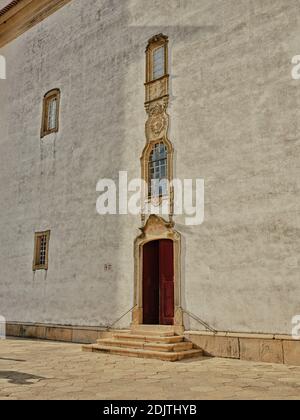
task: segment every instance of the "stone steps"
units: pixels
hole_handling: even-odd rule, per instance
[[[162,343],[169,344],[182,342],[184,340],[184,336],[174,336],[176,335],[170,336],[161,336],[152,335],[154,336],[146,335],[133,334],[129,334],[123,333],[125,334],[112,334],[115,339],[123,340],[127,340],[132,341],[130,340],[145,342],[149,342]]]
[[[138,330],[130,332],[135,335],[150,336],[157,336],[166,337],[170,337],[174,336],[174,332],[161,332],[155,331],[141,330]]]
[[[83,351],[108,353],[116,355],[121,355],[130,357],[149,358],[173,362],[187,358],[202,356],[204,352],[200,349],[194,348],[193,344],[185,340],[184,336],[180,335],[175,335],[174,331],[172,327],[163,328],[160,326],[142,326],[133,328],[130,333],[126,332],[113,334],[111,338],[98,339],[96,344],[83,346]]]
[[[174,334],[176,327],[167,325],[148,325],[144,324],[142,325],[133,325],[131,326],[131,330],[133,333],[137,333],[140,331],[151,333],[157,333],[157,335],[159,334],[166,333],[170,333]]]
[[[138,335],[138,334],[151,335],[183,335],[184,333],[184,328],[182,327],[177,326],[153,325],[148,325],[142,324],[144,325],[132,325],[131,328],[131,333]]]
[[[147,350],[135,349],[131,349],[120,347],[109,346],[97,344],[90,346],[83,346],[83,351],[95,352],[99,352],[125,356],[132,357],[145,358],[156,359],[173,362],[181,360],[186,358],[197,357],[202,355],[202,351],[196,349],[184,351],[176,352],[170,352]]]
[[[154,342],[136,341],[123,340],[109,339],[102,340],[98,340],[97,344],[104,346],[121,347],[137,349],[152,350],[156,351],[171,352],[175,351],[176,352],[189,350],[193,350],[193,344],[189,342],[179,342],[174,344],[158,343]]]

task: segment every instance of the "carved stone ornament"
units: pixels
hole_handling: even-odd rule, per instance
[[[149,107],[149,115],[150,117],[154,117],[158,116],[166,111],[166,104],[162,102],[156,102],[155,104]]]
[[[168,37],[165,35],[161,33],[154,36],[148,40],[148,44],[146,50],[147,52],[152,45],[157,43],[160,42],[166,42],[168,41]]]
[[[163,237],[168,238],[169,236],[173,239],[179,239],[177,232],[174,231],[174,223],[170,223],[165,220],[160,216],[156,215],[150,215],[144,227],[142,229],[141,227],[142,234],[139,238],[150,237]]]
[[[168,94],[168,79],[166,76],[166,78],[153,82],[146,87],[146,95],[147,101],[152,101],[160,98]]]
[[[165,85],[164,80],[160,80],[155,83],[152,84],[150,90],[150,96],[151,96],[150,100],[161,97],[162,96],[165,94]]]
[[[168,37],[162,34],[159,34],[150,39],[146,51],[146,56],[145,107],[147,114],[147,120],[145,126],[145,132],[147,141],[142,154],[141,160],[142,178],[149,187],[151,181],[150,176],[149,165],[151,154],[157,143],[163,143],[167,150],[166,179],[170,181],[173,179],[173,157],[174,153],[173,146],[168,137],[169,131],[169,126],[170,118],[167,112],[169,104],[169,93],[168,52]],[[155,198],[150,201],[146,191],[144,199],[145,204],[145,208],[142,208],[141,217],[143,227],[146,221],[145,210],[149,203],[157,207],[162,205],[168,198],[169,220],[173,221],[173,196],[169,190],[164,197],[159,197]],[[154,77],[154,51],[159,48],[164,48],[164,61],[163,63],[164,71],[156,80]]]
[[[148,110],[149,118],[146,125],[146,130],[147,140],[150,141],[158,139],[167,135],[169,122],[169,118],[166,112],[166,104],[162,102],[158,102],[150,106]]]

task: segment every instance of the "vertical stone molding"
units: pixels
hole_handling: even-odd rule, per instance
[[[146,50],[146,72],[145,95],[145,107],[147,114],[147,119],[145,128],[146,140],[146,144],[141,157],[142,178],[148,186],[150,181],[149,172],[149,161],[151,153],[156,144],[163,143],[166,147],[168,156],[167,173],[167,177],[170,182],[173,178],[173,159],[174,151],[173,146],[169,138],[169,126],[170,118],[168,114],[169,98],[169,62],[168,47],[169,41],[167,36],[160,34],[151,38],[148,42]],[[173,215],[173,191],[169,190],[167,194],[169,199],[169,217],[171,222]],[[159,67],[160,73],[157,74],[155,56],[156,51],[160,51],[160,65]],[[144,227],[147,218],[142,210],[142,224]],[[146,193],[144,196],[145,204],[149,201]],[[160,197],[158,204],[160,204],[165,197]]]

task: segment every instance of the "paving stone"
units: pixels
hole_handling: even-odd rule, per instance
[[[9,340],[0,342],[0,399],[20,400],[35,399],[65,400],[70,399],[112,399],[164,399],[168,400],[179,399],[219,400],[224,399],[300,399],[300,367],[273,365],[235,360],[209,358],[205,359],[188,361],[188,363],[167,363],[155,360],[129,359],[125,357],[100,355],[81,353],[81,346],[75,344],[27,340]],[[26,363],[6,359],[26,360]],[[22,378],[27,378],[26,384],[22,383]]]

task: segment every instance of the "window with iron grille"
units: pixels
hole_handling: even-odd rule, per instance
[[[149,183],[148,188],[149,198],[154,198],[166,196],[168,193],[167,181],[168,177],[168,154],[166,145],[163,143],[158,143],[154,145],[154,146],[150,155],[149,164]]]
[[[43,109],[42,128],[41,133],[41,137],[43,137],[54,132],[58,132],[59,128],[59,113],[60,97],[60,93],[59,89],[54,89],[46,94],[44,98]]]
[[[41,270],[48,270],[48,259],[49,249],[50,231],[45,231],[47,232],[40,232],[35,234],[35,243],[34,256],[33,269],[34,271]]]

